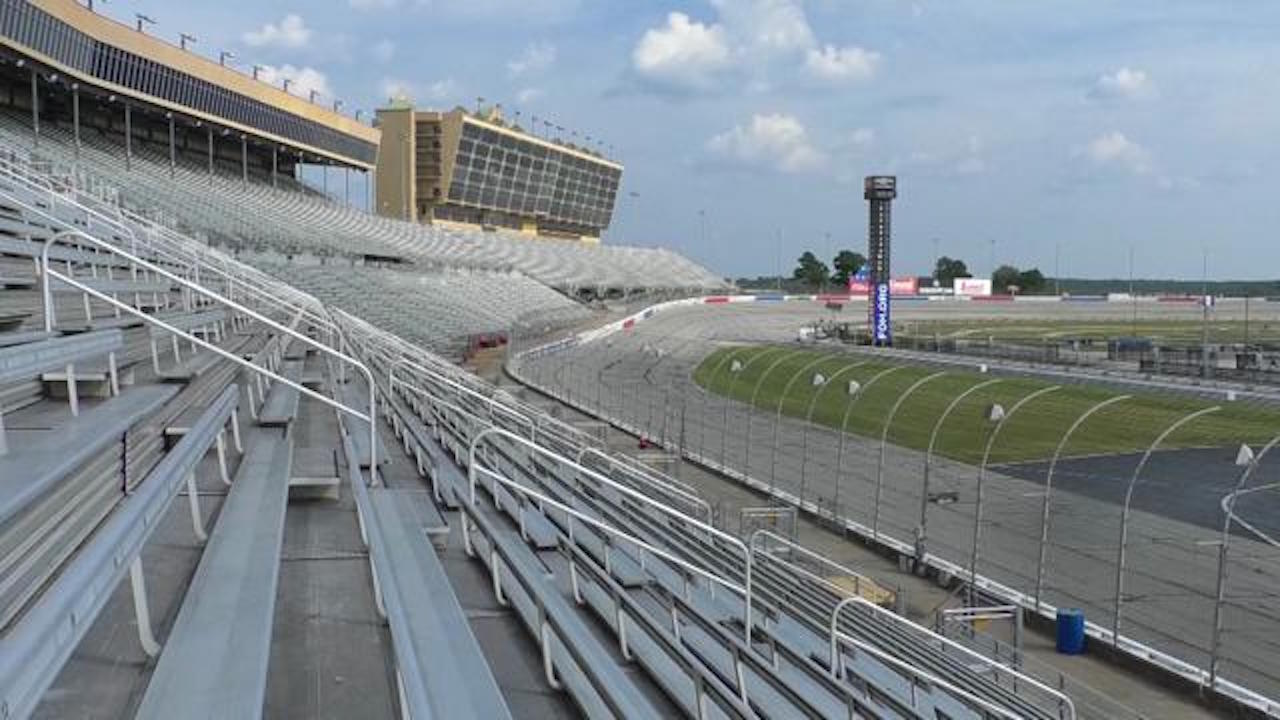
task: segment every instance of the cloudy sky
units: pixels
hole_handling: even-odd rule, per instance
[[[894,218],[894,270],[925,272],[937,249],[988,272],[992,259],[1052,271],[1057,254],[1064,276],[1124,277],[1132,248],[1139,276],[1199,277],[1206,248],[1211,277],[1280,277],[1280,187],[1276,174],[1280,140],[1280,3],[1257,0],[1034,0],[334,0],[180,3],[157,0],[115,0],[99,9],[126,22],[141,11],[158,20],[151,32],[173,39],[183,30],[194,33],[202,54],[233,50],[240,65],[264,64],[267,77],[342,99],[347,109],[376,107],[397,91],[428,107],[474,106],[477,96],[606,142],[626,165],[624,188],[607,241],[675,247],[726,275],[770,274],[806,249],[865,248],[866,213],[859,182],[865,174],[897,174],[900,190]]]

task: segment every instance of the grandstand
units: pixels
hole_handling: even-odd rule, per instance
[[[123,86],[99,87],[81,128],[78,93],[90,97],[94,77],[24,43],[24,23],[109,40],[114,35],[73,2],[0,2],[10,106],[0,114],[0,537],[0,717],[254,717],[283,714],[432,717],[662,717],[1075,718],[1073,701],[1056,690],[906,620],[855,589],[873,581],[766,533],[742,538],[712,524],[707,502],[685,483],[612,454],[596,438],[455,366],[459,339],[531,324],[543,332],[594,318],[578,296],[698,290],[721,282],[698,265],[666,251],[525,240],[499,233],[440,229],[371,216],[319,197],[276,174],[277,148],[291,138],[259,132],[252,173],[243,123],[239,159],[211,150],[212,171],[191,151],[162,153],[152,131],[175,125],[144,96],[125,130],[106,117]],[[284,125],[327,147],[288,148],[328,162],[367,163],[359,131],[345,120],[320,116],[323,127]],[[193,111],[180,118],[189,132],[212,120]],[[36,88],[26,116],[13,90]],[[264,94],[280,113],[297,104]],[[172,49],[142,47],[165,64]]]

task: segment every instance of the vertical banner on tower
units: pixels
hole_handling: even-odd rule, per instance
[[[874,345],[890,345],[892,340],[891,333],[890,301],[891,297],[890,283],[882,282],[875,286],[874,300],[872,304],[872,322]]]

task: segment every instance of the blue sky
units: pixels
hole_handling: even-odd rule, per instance
[[[1205,248],[1213,278],[1280,278],[1280,190],[1275,169],[1280,155],[1280,3],[1258,1],[1132,0],[1123,3],[1070,0],[317,0],[298,2],[115,0],[98,10],[128,22],[140,11],[158,20],[150,32],[174,40],[183,30],[199,36],[195,50],[210,57],[231,49],[241,67],[260,63],[270,78],[294,77],[294,89],[313,87],[366,112],[401,90],[425,107],[473,106],[478,96],[605,140],[625,164],[624,189],[607,241],[674,247],[726,275],[768,274],[810,248],[829,258],[831,248],[865,249],[866,210],[859,183],[865,174],[896,173],[901,191],[894,218],[894,272],[926,272],[936,247],[986,273],[994,259],[1053,272],[1056,251],[1064,276],[1126,276],[1131,246],[1139,277],[1199,277]]]

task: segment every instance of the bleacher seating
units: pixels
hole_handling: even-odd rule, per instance
[[[0,165],[0,207],[8,221],[0,271],[19,280],[0,289],[0,314],[22,315],[19,324],[0,332],[0,358],[15,358],[11,374],[0,370],[0,406],[12,436],[0,471],[0,702],[13,717],[28,717],[128,566],[135,596],[145,598],[139,553],[158,516],[185,485],[193,532],[205,543],[170,630],[153,639],[144,600],[135,608],[140,642],[157,660],[148,672],[137,715],[255,717],[265,713],[284,534],[299,443],[319,442],[342,458],[379,608],[386,620],[401,712],[410,717],[507,717],[513,713],[487,653],[473,631],[437,554],[455,535],[487,576],[498,604],[511,609],[540,658],[544,688],[564,691],[588,717],[846,717],[901,718],[1074,717],[1061,696],[1011,669],[963,653],[927,630],[865,601],[840,613],[838,665],[829,662],[831,614],[851,595],[784,554],[760,550],[708,523],[710,512],[692,487],[611,457],[595,439],[461,370],[429,347],[448,347],[447,338],[501,328],[519,303],[555,312],[567,302],[524,276],[546,280],[532,264],[556,255],[526,256],[521,273],[454,269],[418,274],[338,263],[254,268],[187,236],[120,211],[105,187],[86,192],[16,155]],[[122,177],[125,196],[167,198],[187,226],[208,222],[208,234],[242,232],[285,256],[277,235],[227,227],[213,196],[262,198],[254,215],[282,228],[313,212],[305,227],[346,227],[373,238],[383,231],[397,251],[424,238],[302,195],[204,177],[176,183],[152,181],[141,155]],[[68,364],[67,338],[106,338],[124,386],[80,399],[86,406],[76,416],[42,378],[50,367]],[[210,528],[202,511],[193,466],[229,426],[236,438],[231,489]],[[114,303],[80,292],[53,293],[47,308],[41,287],[70,280],[116,297]],[[422,474],[422,486],[389,486],[390,455]],[[336,409],[340,429],[318,442],[306,414]],[[592,276],[598,269],[573,253],[556,272]],[[52,246],[48,268],[34,263],[55,232],[84,231]],[[236,407],[256,421],[242,435]]]

